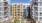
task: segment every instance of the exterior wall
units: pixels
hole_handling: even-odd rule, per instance
[[[22,4],[18,5],[19,4],[15,4],[14,7],[14,21],[18,22],[19,21],[22,23],[24,23],[23,12],[24,12],[23,8],[24,9]]]
[[[28,14],[28,8],[27,7],[29,6],[25,6],[24,9],[24,18],[26,21]]]
[[[33,0],[35,1],[33,5],[33,17],[35,21],[39,21],[39,23],[42,23],[42,0]],[[37,4],[35,4],[36,1]],[[36,5],[36,9],[35,7]]]
[[[38,21],[40,21],[40,23],[42,23],[42,2],[41,4],[42,0],[37,1],[39,2],[38,5]]]
[[[9,4],[10,3],[5,0],[0,0],[0,22],[7,21],[8,19],[9,14],[10,16],[10,12],[9,9],[10,11],[9,7],[10,8]]]
[[[13,6],[13,10],[14,14],[13,12],[14,18],[14,22],[19,23],[26,23],[27,15],[28,17],[27,5],[23,4],[14,4]],[[26,15],[26,20],[25,18]],[[25,13],[26,13],[26,14],[25,15]]]
[[[4,7],[3,6],[4,4],[5,3],[1,3],[0,6],[0,21],[2,19],[3,21],[4,13],[3,11]],[[0,1],[2,2],[2,0]],[[1,4],[2,4],[2,5],[1,6]],[[2,16],[3,16],[3,17],[2,18]]]

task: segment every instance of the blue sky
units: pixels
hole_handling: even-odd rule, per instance
[[[29,3],[31,1],[29,0],[10,0],[12,4],[13,3]]]

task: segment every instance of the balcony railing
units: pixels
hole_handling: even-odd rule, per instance
[[[34,7],[39,7],[35,5],[34,5]]]
[[[36,9],[35,7],[34,11],[38,11],[37,7]]]
[[[8,10],[8,7],[4,7],[4,11]]]

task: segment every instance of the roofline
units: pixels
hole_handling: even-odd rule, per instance
[[[30,5],[30,3],[14,3],[11,5],[18,4],[18,5],[21,4],[26,5]]]

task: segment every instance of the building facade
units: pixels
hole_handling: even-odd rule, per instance
[[[28,2],[27,4],[23,3],[14,3],[12,10],[13,13],[12,14],[14,18],[14,23],[29,23],[31,21],[27,21],[28,12],[27,8],[28,6]]]
[[[23,6],[25,5],[22,4],[14,4],[14,9],[13,7],[14,11],[13,9],[14,13],[14,22],[17,23],[24,23],[24,19],[23,15],[24,9],[23,11],[24,7]]]
[[[36,22],[37,23],[42,23],[42,0],[32,0],[32,10],[33,14],[32,15],[34,19]]]
[[[8,21],[8,18],[10,14],[10,13],[9,9],[10,11],[9,0],[0,0],[0,23],[2,22],[3,23],[8,23],[5,21]]]

